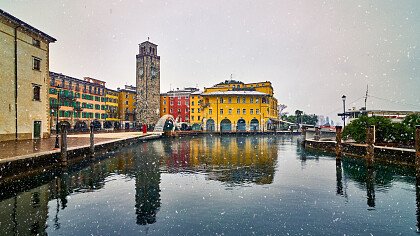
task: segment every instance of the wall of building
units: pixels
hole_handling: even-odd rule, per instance
[[[105,86],[93,83],[67,76],[61,74],[51,73],[51,79],[49,93],[49,104],[57,104],[58,94],[60,91],[61,103],[59,111],[59,122],[67,122],[71,125],[71,129],[75,128],[76,123],[80,122],[85,123],[88,129],[91,121],[98,120],[102,126],[105,120],[107,107],[105,103]],[[53,107],[50,107],[51,127],[55,130],[56,122],[56,114]],[[74,97],[74,101],[63,102],[64,98],[63,94]],[[70,88],[70,81],[72,86]],[[79,112],[77,108],[81,109]]]
[[[49,43],[37,35],[17,29],[17,57],[18,91],[17,95],[18,139],[30,139],[34,137],[34,121],[41,121],[41,137],[45,138],[49,137],[48,99],[49,63]],[[11,140],[15,139],[16,130],[15,123],[15,61],[14,26],[8,23],[1,17],[0,24],[0,39],[1,43],[0,58],[0,77],[2,81],[0,88],[0,99],[1,103],[0,110],[0,141]],[[40,100],[36,102],[33,98],[33,88],[34,84],[40,86]],[[41,60],[40,65],[40,70],[33,70],[33,57],[37,57]],[[41,42],[39,47],[33,45],[33,37]]]
[[[270,96],[253,96],[249,95],[233,96],[215,96],[203,94],[203,117],[205,120],[203,129],[205,127],[209,119],[215,120],[215,131],[220,131],[220,125],[223,119],[228,119],[231,123],[231,127],[232,131],[236,131],[239,119],[245,120],[246,126],[246,131],[251,130],[251,120],[255,119],[258,120],[258,130],[261,131],[267,130],[267,123],[269,119],[277,119],[277,116],[272,114],[274,109],[270,107]],[[265,98],[266,103],[263,102],[263,98]]]
[[[107,107],[106,113],[107,115],[105,120],[114,122],[116,121],[120,121],[120,119],[118,116],[118,106],[119,92],[111,90],[107,90],[106,93],[106,100],[105,104]]]
[[[119,119],[123,122],[121,123],[127,123],[127,122],[132,124],[135,120],[135,113],[136,105],[135,96],[136,92],[134,91],[124,90],[120,90],[119,92],[118,105]]]
[[[190,122],[192,125],[197,124],[201,124],[202,122],[203,117],[202,110],[201,102],[202,98],[201,95],[197,94],[191,94],[190,97]]]

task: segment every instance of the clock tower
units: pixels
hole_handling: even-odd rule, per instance
[[[136,57],[136,95],[136,108],[137,112],[136,117],[137,123],[145,124],[149,126],[154,126],[160,118],[160,110],[159,112],[160,104],[160,56],[157,55],[157,45],[147,41],[139,44],[139,53]]]

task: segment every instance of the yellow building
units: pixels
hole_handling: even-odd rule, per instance
[[[50,81],[49,98],[51,122],[51,129],[56,130],[57,123],[65,123],[72,129],[79,131],[89,130],[90,123],[93,123],[96,129],[101,129],[106,117],[105,94],[105,86],[106,82],[88,77],[86,77],[82,80],[65,75],[53,72],[50,72]]]
[[[120,121],[118,111],[118,107],[119,101],[118,103],[119,96],[119,92],[115,90],[110,89],[106,89],[106,103],[105,101],[106,109],[106,120],[104,124],[104,128],[114,128],[119,129],[120,127]]]
[[[23,139],[46,138],[50,135],[48,108],[49,54],[49,43],[53,43],[57,40],[11,15],[1,10],[0,11],[0,85],[0,141]]]
[[[202,91],[197,91],[190,94],[190,119],[189,119],[193,130],[200,130],[202,126],[202,119],[203,117],[202,112],[202,108],[201,104],[202,98],[201,93],[202,95]]]
[[[121,120],[122,124],[122,128],[126,129],[133,128],[135,127],[135,123],[136,119],[135,115],[136,111],[136,87],[134,86],[130,86],[126,85],[124,89],[118,89],[119,94],[118,101],[118,107],[119,119]]]
[[[218,84],[210,88],[206,88],[201,95],[203,98],[201,102],[202,111],[202,122],[204,130],[212,132],[255,131],[262,131],[275,130],[278,125],[278,116],[277,99],[273,96],[274,94],[271,82],[264,82],[245,84],[238,81],[229,80]]]

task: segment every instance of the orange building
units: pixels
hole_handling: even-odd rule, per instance
[[[119,95],[118,102],[118,109],[119,119],[121,120],[122,124],[122,128],[125,129],[133,128],[135,127],[136,117],[136,88],[137,87],[133,86],[126,85],[124,89],[122,89],[118,88]]]

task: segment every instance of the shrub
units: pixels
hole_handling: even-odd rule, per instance
[[[395,142],[407,144],[408,143],[412,143],[414,140],[415,126],[420,124],[420,115],[416,114],[406,116],[402,123],[392,123],[390,119],[383,117],[378,116],[376,117],[371,117],[363,116],[353,121],[343,129],[343,139],[347,140],[351,138],[360,143],[365,143],[366,139],[366,128],[372,125],[375,125],[376,131],[376,142]]]
[[[391,134],[392,128],[392,123],[390,119],[383,117],[378,116],[376,117],[371,117],[363,116],[353,121],[343,129],[343,139],[347,140],[351,138],[355,140],[356,142],[361,143],[365,143],[366,139],[366,128],[372,125],[375,125],[376,131],[376,142],[383,142],[388,141],[394,136]]]

